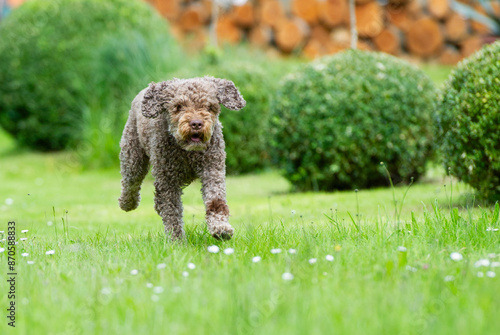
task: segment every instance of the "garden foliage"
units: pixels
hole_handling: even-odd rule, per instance
[[[41,150],[55,150],[82,145],[82,137],[95,142],[83,144],[90,151],[102,150],[103,140],[99,138],[115,130],[117,124],[122,128],[121,120],[126,117],[133,94],[148,84],[157,73],[171,69],[176,63],[173,59],[178,53],[178,49],[170,35],[165,21],[145,2],[137,0],[35,0],[27,2],[2,21],[0,28],[0,124],[22,145]],[[94,131],[87,129],[90,121],[96,127]]]
[[[438,102],[438,131],[441,156],[445,167],[450,169],[451,174],[477,189],[479,197],[491,200],[500,200],[500,76],[500,41],[484,48],[458,65],[443,86]]]
[[[435,106],[436,90],[431,80],[420,70],[404,61],[385,54],[351,50],[332,56],[323,58],[310,64],[305,65],[297,72],[285,77],[273,101],[272,125],[274,156],[284,172],[284,176],[299,190],[326,190],[363,188],[388,184],[387,177],[380,162],[384,162],[394,182],[408,180],[412,177],[416,180],[424,173],[426,162],[432,152],[433,131],[432,116]]]

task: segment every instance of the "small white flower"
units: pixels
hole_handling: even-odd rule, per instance
[[[138,270],[136,269],[134,269],[130,271],[130,274],[133,275],[137,275],[138,274]]]
[[[476,267],[480,267],[482,266],[486,267],[490,266],[490,261],[487,259],[481,259],[476,262],[475,262],[474,266]]]
[[[288,250],[288,253],[291,254],[296,254],[297,253],[296,249],[295,249],[292,248]]]
[[[101,294],[108,295],[112,293],[111,289],[106,287],[101,289]]]
[[[5,251],[5,248],[0,248],[0,253]]]
[[[182,272],[182,274],[183,277],[188,277],[189,275],[190,274],[186,271]]]
[[[53,224],[53,222],[52,221],[48,221],[47,224],[48,226],[52,226]]]
[[[197,267],[196,266],[195,264],[190,262],[190,263],[187,264],[188,269],[193,270]]]
[[[15,201],[11,198],[7,198],[6,200],[5,198],[5,204],[9,206],[13,204],[14,202]]]
[[[403,246],[398,246],[397,250],[401,252],[406,252],[407,250],[407,248]]]
[[[378,69],[384,71],[385,69],[385,68],[384,64],[380,63],[381,62],[377,62],[376,65]]]
[[[0,234],[4,234],[4,233],[3,229],[1,232],[0,230]]]
[[[152,294],[151,299],[153,302],[158,302],[160,298],[159,297],[158,295],[153,295]]]
[[[296,211],[295,210],[291,210],[291,215],[295,215],[296,213]]]
[[[500,267],[500,262],[492,262],[491,265],[491,267]]]
[[[23,241],[27,240],[27,238],[20,238],[21,241]]]
[[[157,286],[153,288],[153,292],[157,294],[159,294],[163,292],[164,290],[164,288],[160,286]]]
[[[328,261],[333,261],[334,260],[334,256],[332,255],[326,255],[325,259]]]
[[[55,250],[48,250],[50,251],[46,251],[46,255],[51,255],[55,254]]]
[[[487,273],[486,271],[486,276],[490,278],[492,278],[496,277],[496,273],[492,271],[488,271]]]
[[[22,230],[21,233],[26,233],[30,230]]]
[[[454,276],[450,275],[449,275],[445,277],[444,280],[445,282],[449,282],[454,280],[455,279]]]
[[[491,231],[496,232],[500,230],[497,228],[491,227],[489,227],[485,230],[487,231]]]
[[[148,288],[153,288],[154,285],[151,283],[147,283],[146,286]]]
[[[162,269],[166,268],[166,264],[165,263],[161,263],[157,265],[157,269]]]
[[[495,258],[496,256],[496,254],[494,253],[489,253],[488,256],[490,258]]]
[[[309,261],[310,264],[314,264],[318,261],[317,260],[316,258],[313,258],[309,259]]]
[[[288,281],[293,279],[294,278],[293,274],[289,273],[290,272],[286,272],[282,274],[282,279]]]
[[[484,277],[484,273],[482,272],[477,272],[477,277],[481,278]]]
[[[26,257],[30,255],[27,253],[22,253],[21,255],[22,257]]]
[[[417,269],[416,268],[409,265],[405,265],[407,266],[405,267],[407,271],[413,272],[417,272]]]
[[[219,251],[219,247],[215,245],[212,245],[207,248],[208,250],[208,252],[213,253],[218,253]]]
[[[234,253],[234,249],[232,248],[227,248],[224,250],[224,254],[229,255],[233,254]]]
[[[277,254],[281,253],[282,250],[279,248],[275,248],[277,249],[271,249],[271,253],[273,254]]]
[[[463,255],[457,252],[453,252],[450,254],[450,258],[455,261],[461,261],[463,259]]]
[[[27,264],[31,264],[30,265],[34,264],[34,261],[27,261]]]
[[[252,262],[255,263],[259,262],[261,261],[261,257],[260,256],[256,256],[252,258]]]

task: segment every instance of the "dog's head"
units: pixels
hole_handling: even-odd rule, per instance
[[[220,112],[220,103],[230,110],[240,110],[247,104],[233,83],[228,80],[210,77],[183,79],[175,79],[159,83],[151,83],[145,93],[141,107],[143,116],[153,118],[166,111],[169,125],[168,131],[173,135],[180,146],[186,150],[205,150],[209,143]]]

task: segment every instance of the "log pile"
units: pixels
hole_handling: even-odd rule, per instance
[[[356,24],[359,37],[358,45],[360,49],[380,51],[398,56],[415,58],[424,60],[435,59],[445,64],[454,64],[476,51],[487,41],[492,42],[491,33],[488,27],[479,22],[467,19],[452,10],[450,4],[451,0],[355,0]],[[219,43],[234,43],[246,42],[256,47],[274,52],[278,51],[284,54],[301,54],[309,58],[313,58],[338,52],[350,46],[350,23],[348,0],[242,0],[236,2],[242,5],[219,6],[219,13],[216,24],[216,34]],[[213,6],[212,0],[145,0],[157,9],[159,13],[169,21],[174,35],[190,49],[202,49],[209,41],[209,27],[213,20],[212,12]],[[474,0],[457,0],[470,6],[480,13],[486,14],[486,10]],[[491,10],[500,19],[500,2],[496,0],[489,0]],[[13,9],[26,0],[7,0],[7,4]],[[228,0],[217,0],[221,3],[232,3]]]

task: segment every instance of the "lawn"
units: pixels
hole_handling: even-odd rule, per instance
[[[443,174],[439,166],[430,166],[426,177],[414,185],[329,193],[291,193],[289,184],[276,171],[227,178],[227,191],[232,223],[236,230],[234,238],[226,242],[214,240],[206,231],[199,182],[187,187],[183,195],[186,242],[173,243],[166,240],[160,218],[153,209],[153,188],[150,176],[143,185],[141,206],[135,211],[126,214],[119,209],[120,176],[118,170],[82,170],[76,158],[70,153],[42,154],[18,151],[9,137],[0,131],[0,230],[7,232],[7,221],[15,221],[18,242],[16,257],[16,330],[9,328],[5,316],[0,326],[0,333],[37,334],[469,334],[495,334],[500,328],[500,274],[500,239],[498,207],[478,206],[472,196],[472,190]],[[7,315],[9,284],[0,280],[0,306]],[[8,261],[6,249],[0,255],[3,278],[7,278]]]

